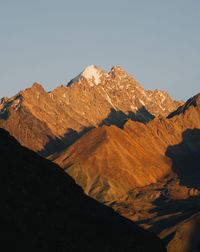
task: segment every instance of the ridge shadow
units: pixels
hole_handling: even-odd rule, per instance
[[[180,184],[188,187],[191,188],[199,189],[200,185],[199,186],[200,176],[200,129],[194,128],[196,129],[188,129],[182,133],[182,142],[176,145],[170,146],[167,149],[165,154],[166,156],[171,158],[172,162],[172,168],[173,172],[177,174],[180,180]]]
[[[144,123],[146,123],[154,119],[155,117],[144,107],[146,106],[143,106],[140,108],[135,112],[131,111],[128,111],[128,114],[126,114],[122,111],[120,110],[116,110],[112,108],[111,108],[110,112],[107,117],[108,118],[103,119],[99,126],[105,125],[110,126],[110,125],[114,125],[118,127],[123,128],[124,125],[128,119],[131,119],[132,121],[136,121]]]
[[[58,152],[68,148],[71,145],[83,135],[94,128],[96,127],[92,126],[89,126],[91,127],[85,127],[79,132],[70,128],[68,128],[67,132],[61,137],[59,138],[48,135],[49,140],[46,144],[43,149],[37,152],[40,156],[46,157],[56,152]],[[128,114],[126,114],[122,111],[111,108],[110,112],[106,118],[102,120],[102,122],[97,126],[101,126],[105,125],[109,126],[114,125],[118,127],[123,129],[124,124],[129,120],[136,121],[144,123],[146,123],[154,119],[155,117],[143,106],[135,112],[129,111],[128,110]]]
[[[73,128],[68,128],[68,132],[65,134],[60,138],[57,137],[53,138],[53,137],[48,135],[49,140],[46,144],[43,149],[37,152],[40,156],[46,157],[56,152],[62,151],[63,150],[67,148],[71,145],[78,139],[87,132],[94,128],[94,127],[90,126],[92,127],[84,127],[82,131],[78,132],[72,129]]]

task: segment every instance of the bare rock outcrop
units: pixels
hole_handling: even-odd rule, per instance
[[[173,101],[167,93],[157,90],[153,91],[147,91],[140,86],[133,78],[118,66],[113,67],[109,73],[102,71],[95,66],[88,66],[85,70],[66,85],[57,87],[56,89],[50,92],[46,92],[40,84],[35,83],[31,88],[21,91],[16,95],[10,98],[2,98],[0,102],[0,126],[10,132],[23,145],[45,156],[67,147],[83,134],[92,128],[101,125],[116,125],[120,127],[129,119],[143,122],[147,122],[151,120],[156,116],[165,116],[176,109],[182,102]]]
[[[198,182],[200,178],[200,173],[197,167],[200,160],[199,156],[200,152],[200,104],[198,103],[200,96],[199,94],[193,98],[196,102],[196,107],[192,103],[183,111],[168,118],[157,118],[145,124],[128,120],[122,129],[115,126],[103,126],[92,130],[84,135],[71,146],[68,149],[50,156],[49,158],[61,166],[75,179],[78,184],[82,186],[87,194],[101,201],[118,199],[134,187],[143,187],[163,180],[167,178],[170,179],[177,176],[186,188],[179,188],[174,197],[188,197],[188,195],[193,195],[198,194],[195,189],[199,189]],[[194,191],[189,192],[189,188],[195,188]]]

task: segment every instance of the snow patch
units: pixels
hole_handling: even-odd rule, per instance
[[[161,103],[163,103],[166,98],[161,92],[160,95],[162,99],[161,98]]]
[[[96,85],[100,84],[101,80],[101,76],[102,76],[101,70],[99,70],[96,66],[92,65],[90,66],[89,66],[82,72],[77,76],[70,81],[67,85],[67,87],[68,87],[75,83],[79,81],[81,77],[82,77],[86,78],[89,82],[91,86],[94,86],[95,83]]]
[[[141,99],[140,102],[142,105],[146,105],[145,104]]]
[[[98,85],[100,82],[101,72],[98,68],[93,65],[89,66],[83,71],[81,75],[87,79],[89,80],[93,80],[94,79],[96,85]]]
[[[112,103],[111,99],[107,93],[104,89],[103,87],[102,89],[106,95],[106,99],[111,105],[115,110],[117,110],[113,103]]]

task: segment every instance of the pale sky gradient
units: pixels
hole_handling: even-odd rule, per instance
[[[109,71],[113,65],[118,65],[130,74],[146,89],[153,90],[157,88],[169,92],[173,99],[187,99],[200,91],[200,0],[89,0],[0,0],[0,97],[5,96],[9,97],[21,90],[31,86],[33,82],[40,82],[48,92],[59,85],[64,84],[81,72],[87,66],[92,64],[97,65],[100,69]]]

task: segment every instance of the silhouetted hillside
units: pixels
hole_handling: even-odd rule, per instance
[[[81,251],[85,252],[94,251],[150,251],[159,252],[166,251],[160,240],[150,233],[141,229],[130,221],[120,216],[110,209],[89,198],[83,194],[82,189],[76,185],[72,179],[58,166],[44,159],[33,152],[23,147],[12,137],[4,130],[0,128],[0,157],[1,173],[0,180],[2,191],[0,199],[1,211],[0,223],[1,237],[1,251],[60,251]]]

